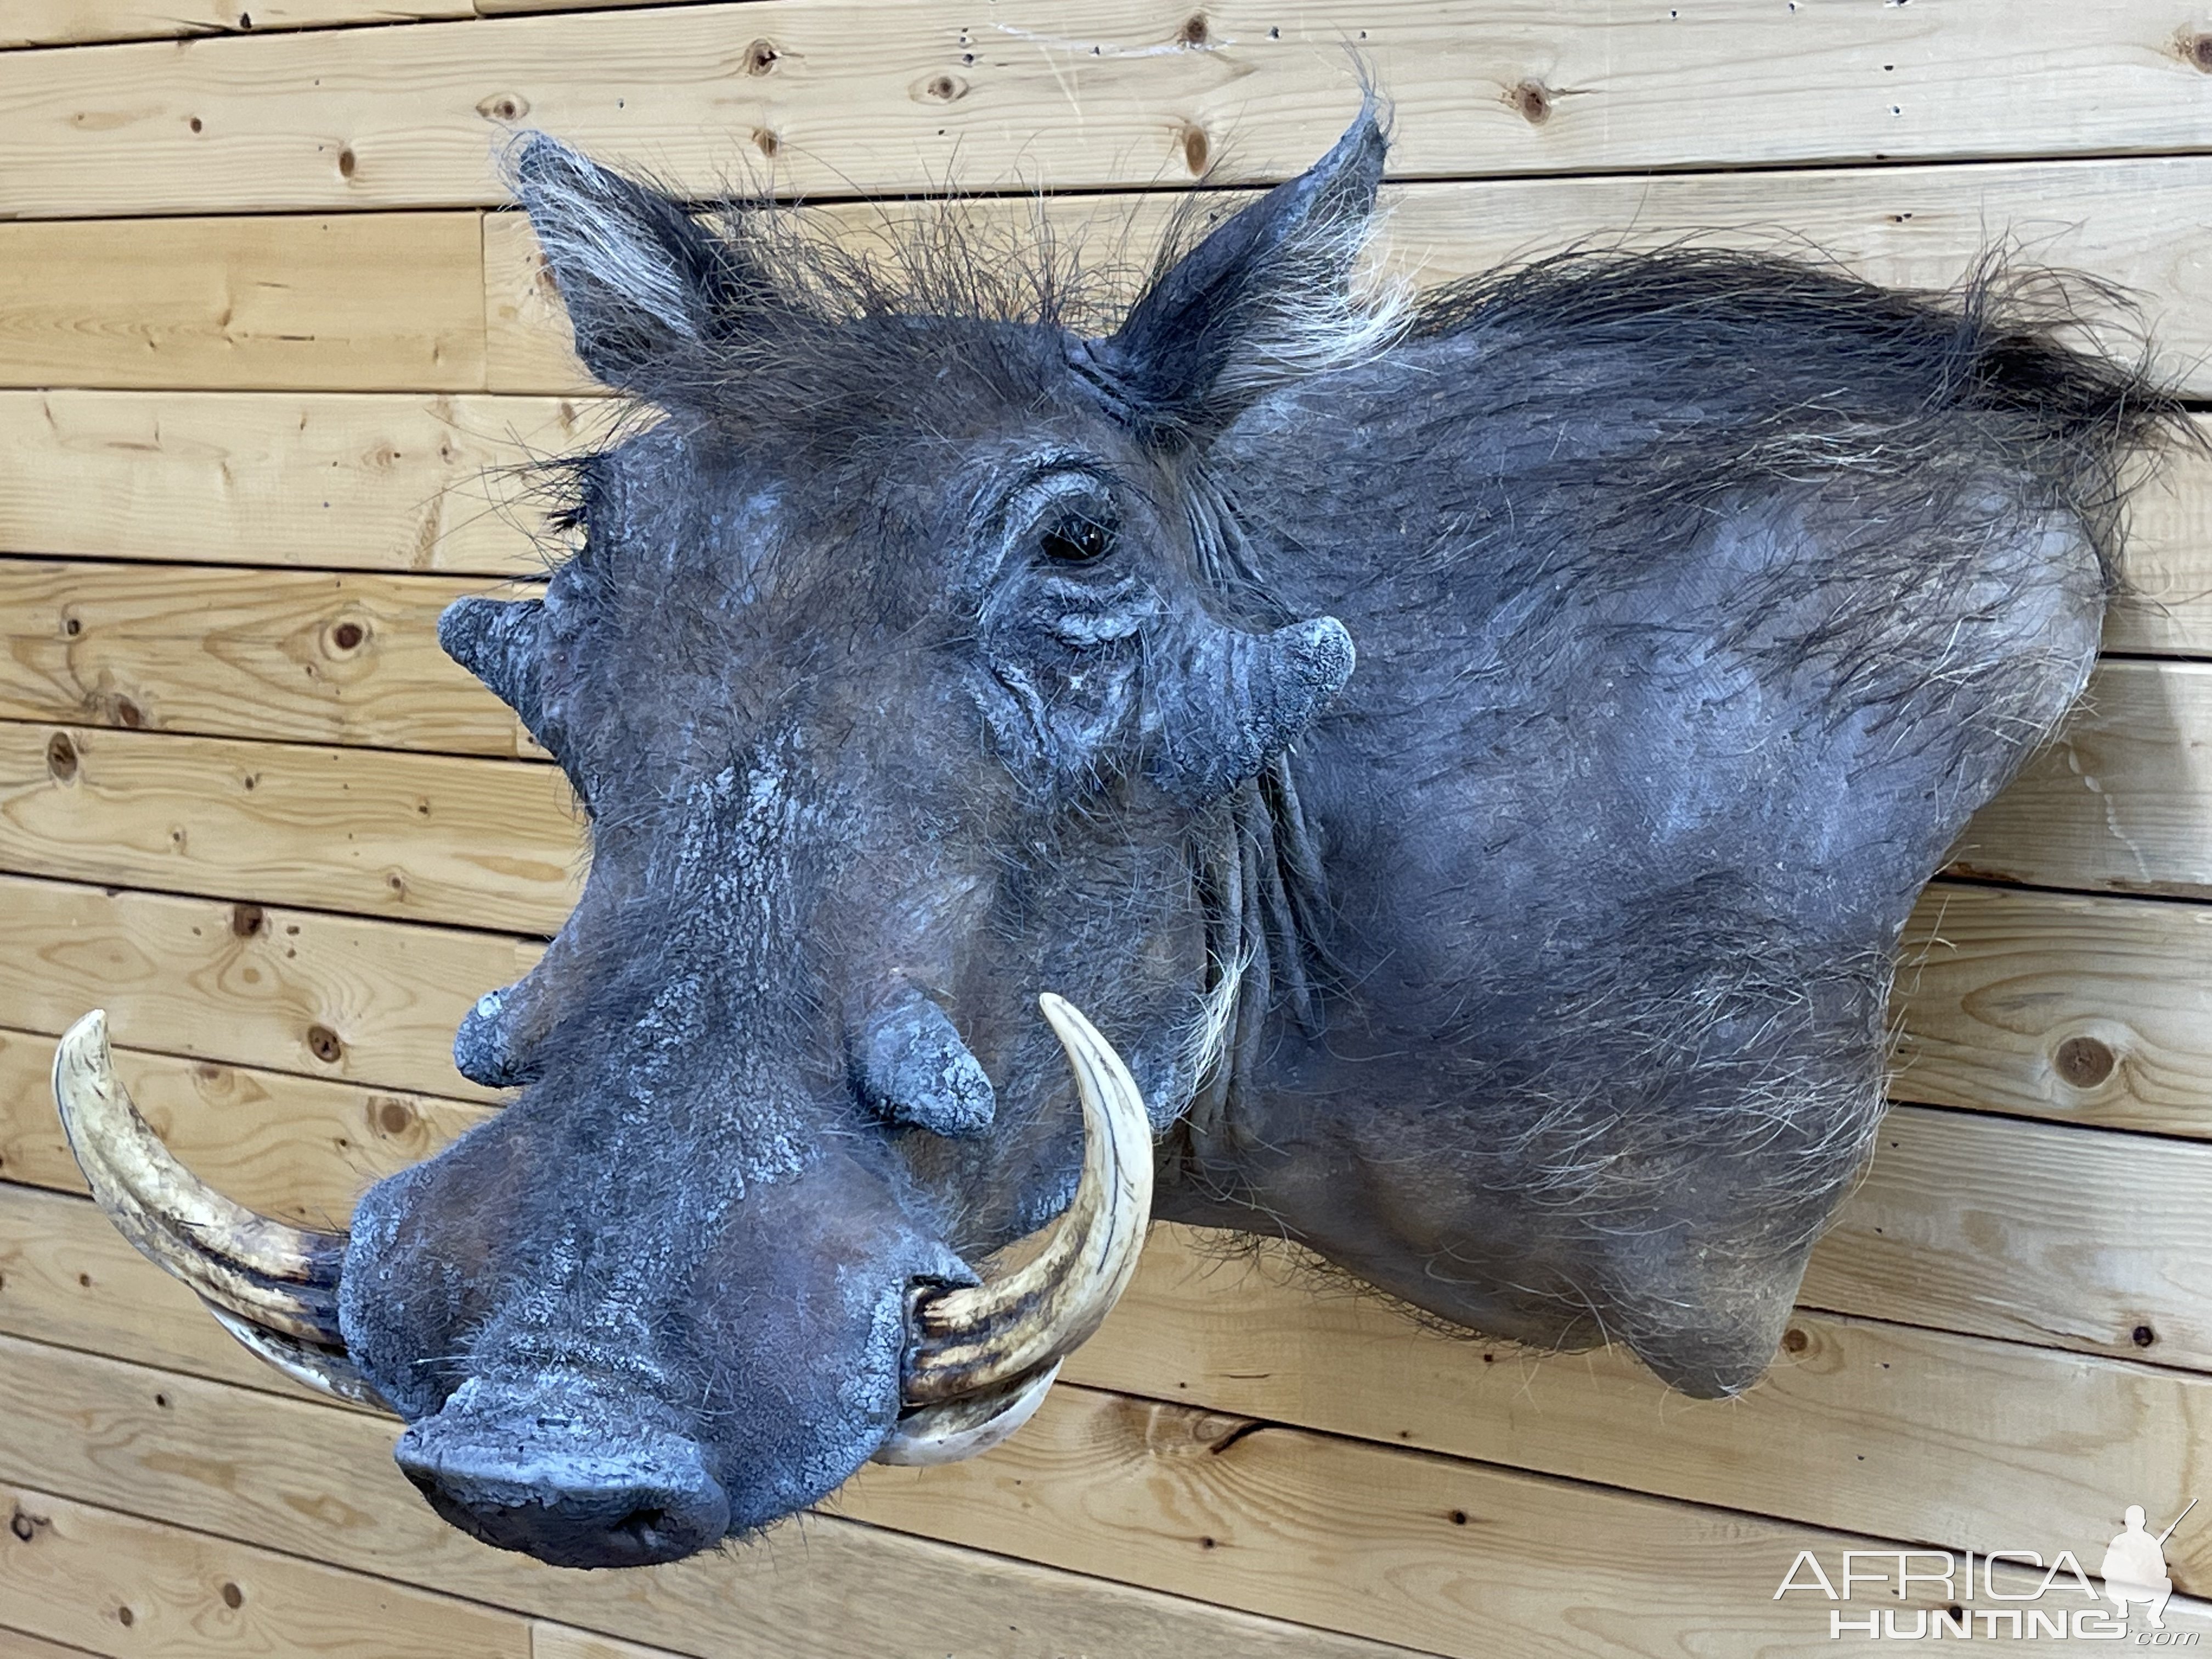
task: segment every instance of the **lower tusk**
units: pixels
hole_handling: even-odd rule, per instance
[[[903,1393],[908,1407],[930,1407],[969,1396],[1014,1389],[1066,1356],[1094,1333],[1124,1290],[1136,1267],[1150,1216],[1153,1170],[1151,1125],[1139,1091],[1115,1049],[1073,1006],[1048,993],[1039,1005],[1060,1040],[1075,1079],[1084,1120],[1084,1158],[1075,1194],[1031,1260],[1012,1273],[985,1285],[931,1292],[916,1304]]]
[[[921,1467],[958,1462],[994,1449],[1024,1425],[1039,1407],[1060,1368],[1057,1361],[1042,1372],[1009,1387],[902,1413],[890,1438],[873,1454],[872,1461],[890,1465]]]
[[[399,1414],[342,1352],[306,1343],[293,1336],[249,1322],[210,1302],[205,1304],[215,1319],[248,1351],[291,1380],[326,1397],[396,1416]]]
[[[179,1164],[140,1115],[113,1069],[103,1011],[94,1011],[71,1026],[57,1048],[52,1085],[65,1134],[98,1204],[130,1243],[221,1311],[309,1347],[343,1351],[337,1316],[337,1290],[347,1237],[296,1227],[260,1215],[215,1192]]]

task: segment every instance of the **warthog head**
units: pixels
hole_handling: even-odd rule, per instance
[[[1352,674],[1352,641],[1333,619],[1280,615],[1239,578],[1239,546],[1203,462],[1208,440],[1267,388],[1373,349],[1392,318],[1352,280],[1384,145],[1367,115],[1311,173],[1271,192],[1164,267],[1114,327],[1085,328],[1048,255],[993,266],[961,236],[919,234],[872,260],[744,210],[709,228],[670,200],[539,137],[518,149],[514,173],[591,370],[648,416],[569,472],[577,548],[537,599],[462,600],[441,624],[445,647],[509,703],[567,773],[589,823],[592,862],[581,902],[532,975],[479,1002],[455,1047],[471,1079],[520,1091],[499,1117],[365,1195],[348,1237],[298,1233],[230,1206],[174,1168],[114,1087],[96,1021],[64,1045],[62,1089],[87,1168],[133,1237],[197,1287],[256,1348],[302,1376],[400,1413],[399,1462],[441,1514],[486,1540],[574,1566],[668,1560],[772,1522],[832,1491],[865,1462],[963,1455],[1011,1430],[1125,1283],[1146,1219],[1153,1133],[1182,1110],[1214,1056],[1236,964],[1214,959],[1199,891],[1234,832],[1230,798],[1271,768]],[[1033,1261],[985,1283],[978,1261],[1051,1223]]]

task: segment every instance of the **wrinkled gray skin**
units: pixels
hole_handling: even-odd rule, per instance
[[[1050,1218],[1073,1186],[1079,1119],[1036,993],[1070,997],[1127,1055],[1161,1127],[1158,1214],[1294,1237],[1390,1295],[1467,1328],[1547,1346],[1622,1339],[1676,1388],[1718,1395],[1753,1382],[1773,1351],[1809,1245],[1863,1158],[1880,1108],[1889,963],[1912,900],[1965,821],[2048,732],[2081,687],[2099,634],[2114,465],[2148,428],[2128,375],[2057,347],[1987,290],[1947,301],[1893,295],[1795,264],[1692,253],[1571,260],[1434,297],[1394,326],[1349,286],[1386,146],[1367,114],[1326,159],[1186,253],[1108,337],[1084,340],[1042,292],[1012,321],[954,258],[912,263],[903,295],[740,213],[717,233],[544,139],[520,152],[516,176],[592,369],[660,415],[580,470],[584,545],[538,605],[463,601],[445,619],[447,647],[511,702],[566,768],[590,817],[593,860],[582,901],[538,974],[480,1005],[456,1045],[469,1075],[521,1091],[505,1114],[364,1199],[343,1276],[344,1330],[354,1358],[410,1420],[398,1456],[441,1512],[486,1540],[577,1566],[666,1560],[775,1520],[836,1488],[880,1443],[899,1413],[905,1298]]]

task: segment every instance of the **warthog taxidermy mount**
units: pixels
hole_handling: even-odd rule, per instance
[[[775,1521],[836,1489],[863,1462],[964,1455],[1017,1425],[1127,1280],[1147,1215],[1287,1236],[1428,1316],[1534,1346],[1624,1342],[1676,1389],[1718,1396],[1752,1384],[1775,1350],[1810,1247],[1864,1158],[1883,1103],[1887,997],[1903,922],[1957,832],[2051,732],[2085,682],[2112,577],[2123,477],[2172,409],[2014,282],[1901,295],[1801,263],[1704,250],[1571,254],[1411,298],[1360,275],[1387,139],[1370,111],[1316,167],[1185,246],[1109,324],[1089,327],[1045,250],[986,258],[942,229],[871,259],[743,207],[708,222],[542,137],[519,149],[514,171],[590,369],[653,416],[570,471],[577,550],[538,600],[459,602],[441,635],[560,761],[592,824],[583,899],[535,973],[479,1003],[455,1045],[468,1077],[520,1091],[504,1113],[362,1198],[349,1237],[284,1228],[213,1194],[171,1161],[114,1085],[97,1015],[64,1040],[56,1085],[80,1159],[116,1220],[255,1348],[303,1378],[400,1413],[399,1462],[441,1513],[485,1540],[569,1565],[666,1561]],[[992,1253],[1043,1228],[1035,1258],[994,1278]]]

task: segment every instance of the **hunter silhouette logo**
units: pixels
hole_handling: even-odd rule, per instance
[[[2139,1505],[2130,1505],[2124,1513],[2124,1531],[2112,1540],[2100,1568],[2106,1592],[2124,1620],[2128,1618],[2131,1601],[2148,1603],[2148,1622],[2151,1630],[2164,1630],[2163,1613],[2174,1589],[2164,1560],[2163,1545],[2197,1503],[2194,1498],[2166,1528],[2154,1538],[2147,1532],[2145,1510]]]
[[[2175,1589],[2163,1547],[2197,1504],[2193,1498],[2171,1523],[2154,1535],[2142,1505],[2129,1505],[2100,1563],[2100,1591],[2072,1550],[2062,1550],[2047,1562],[2039,1551],[1854,1550],[1843,1552],[1840,1571],[1832,1574],[1812,1550],[1800,1550],[1774,1594],[1775,1600],[1807,1593],[1835,1603],[1923,1601],[1918,1608],[1832,1606],[1827,1611],[1831,1641],[1855,1635],[1874,1640],[2048,1638],[2120,1641],[2146,1647],[2198,1647],[2202,1632],[2167,1630],[2165,1618]],[[2147,1629],[2133,1630],[2130,1614],[2136,1603],[2144,1606]]]

